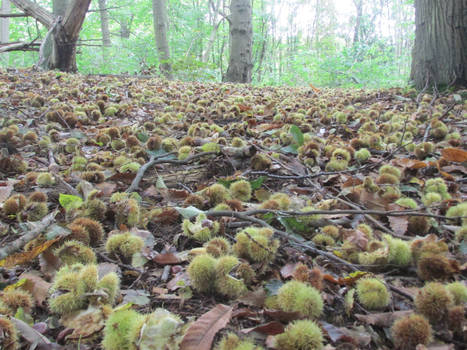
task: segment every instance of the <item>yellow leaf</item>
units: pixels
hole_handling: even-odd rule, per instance
[[[31,251],[17,253],[6,258],[0,261],[0,267],[4,267],[9,268],[19,265],[27,263],[31,261],[46,250],[55,243],[61,239],[61,237],[57,237],[57,238],[47,241],[31,250]]]
[[[9,285],[3,289],[5,290],[3,291],[9,291],[17,289],[22,286],[27,282],[27,279],[23,278],[19,280],[16,283]]]

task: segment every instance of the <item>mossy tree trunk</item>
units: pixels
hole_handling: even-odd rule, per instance
[[[251,0],[231,0],[229,21],[230,41],[230,55],[228,68],[223,80],[227,82],[250,83],[252,79],[252,38],[253,34],[252,25],[252,11]]]
[[[44,69],[57,69],[62,71],[73,72],[77,71],[76,60],[76,46],[80,31],[91,0],[71,0],[62,17],[61,15],[56,16],[30,0],[11,0],[12,3],[24,12],[46,26],[48,32],[42,43],[40,50],[40,56],[38,66]],[[55,10],[64,13],[62,8]],[[59,3],[63,6],[63,1]]]
[[[446,86],[452,84],[462,85],[466,86],[467,80],[467,0],[415,0],[416,35],[412,58],[411,78],[418,89],[431,85]]]

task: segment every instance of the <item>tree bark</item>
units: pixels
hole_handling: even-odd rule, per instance
[[[155,38],[157,50],[159,56],[160,66],[161,73],[168,79],[172,79],[172,74],[170,60],[170,55],[167,37],[168,17],[167,19],[166,0],[153,0],[152,4],[153,6],[154,29],[155,33]]]
[[[83,22],[91,0],[73,0],[65,11],[65,15],[56,17],[30,0],[11,0],[16,6],[46,26],[49,30],[41,46],[38,66],[44,69],[58,69],[62,71],[74,72],[77,71],[76,60],[76,45]]]
[[[5,18],[0,18],[0,44],[3,43],[8,43],[9,41],[9,18],[7,17]],[[5,14],[9,14],[11,11],[11,5],[9,0],[2,0],[1,6],[0,13]],[[8,66],[9,58],[9,54],[5,52],[2,56],[2,60],[6,62]]]
[[[70,0],[53,0],[53,6],[52,10],[54,15],[56,16],[60,16],[64,17],[66,13],[66,11],[70,3]]]
[[[467,0],[415,0],[415,9],[416,33],[414,48],[412,54],[412,62],[411,77],[417,88],[421,89],[425,86],[434,84],[444,86],[452,84],[467,86]]]
[[[252,11],[251,0],[231,0],[229,21],[230,27],[230,52],[229,65],[225,76],[224,81],[228,82],[251,83],[252,77],[252,38],[253,34],[252,27]]]
[[[361,22],[363,14],[363,0],[355,0],[353,1],[357,11],[356,18],[356,25],[355,23],[353,42],[354,45],[359,42],[360,36],[360,32]]]
[[[100,13],[101,24],[102,38],[103,46],[105,47],[109,47],[111,46],[111,42],[109,26],[109,16],[106,3],[106,0],[98,0],[98,2]]]

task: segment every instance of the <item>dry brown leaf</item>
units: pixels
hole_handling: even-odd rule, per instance
[[[266,297],[266,293],[263,287],[256,290],[249,292],[242,296],[239,300],[242,303],[246,305],[253,306],[262,307],[264,304]]]
[[[288,322],[299,319],[303,316],[298,312],[288,312],[280,310],[273,310],[265,309],[263,314],[275,320],[287,323]]]
[[[295,270],[298,263],[287,263],[287,264],[283,266],[280,270],[281,276],[284,278],[288,278],[292,276]]]
[[[456,162],[466,162],[467,160],[467,151],[457,148],[446,148],[441,151],[443,158],[449,161]]]
[[[21,279],[26,279],[26,283],[21,287],[30,292],[34,299],[37,305],[42,306],[47,298],[51,284],[47,282],[35,273],[31,273],[25,272],[18,277]]]
[[[404,311],[387,312],[381,313],[375,313],[366,315],[360,314],[355,314],[355,317],[362,322],[371,325],[381,327],[391,327],[394,321],[402,317],[409,315],[414,312],[411,310],[406,310]]]
[[[76,341],[80,340],[83,341],[87,338],[92,337],[96,335],[104,328],[106,316],[101,308],[97,308],[91,305],[87,310],[81,310],[75,313],[69,314],[62,318],[62,324],[66,327],[73,330],[71,333],[66,335],[64,339],[71,341]]]
[[[13,189],[13,186],[10,184],[5,182],[1,182],[3,183],[0,183],[0,203],[4,202],[10,195]]]
[[[217,332],[227,325],[231,318],[233,309],[230,306],[219,304],[212,309],[197,319],[188,329],[180,345],[180,350],[210,350],[214,338]]]
[[[159,254],[155,256],[152,260],[157,263],[161,265],[170,265],[179,264],[181,261],[182,260],[173,253],[162,253],[164,254]]]
[[[408,217],[406,216],[398,216],[400,217],[393,216],[389,216],[388,219],[390,226],[393,231],[399,235],[403,235],[407,232],[408,224]]]

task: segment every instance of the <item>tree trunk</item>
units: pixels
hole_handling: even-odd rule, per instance
[[[70,3],[70,0],[53,0],[53,14],[56,16],[60,16],[64,17],[66,13],[66,11]]]
[[[411,78],[419,89],[431,84],[442,85],[456,84],[466,86],[467,82],[467,0],[415,0],[416,35],[412,58]]]
[[[359,41],[361,22],[363,14],[363,0],[354,0],[354,4],[356,7],[357,13],[356,18],[356,22],[354,32],[353,43],[354,45],[359,42]]]
[[[8,43],[9,41],[9,19],[10,18],[6,17],[4,18],[0,18],[0,43]],[[0,13],[5,14],[9,14],[11,11],[11,5],[9,0],[2,0],[1,6]],[[8,66],[9,60],[9,55],[7,52],[2,55],[2,61],[6,62],[7,67]]]
[[[252,77],[252,38],[253,34],[252,29],[252,11],[251,0],[231,0],[230,10],[232,14],[229,16],[230,22],[230,52],[229,65],[223,81],[229,82],[251,83]]]
[[[106,3],[106,0],[99,0],[98,2],[100,14],[101,24],[102,38],[103,46],[106,47],[110,47],[111,45],[110,33],[109,26],[109,16]]]
[[[160,65],[159,67],[163,75],[168,79],[172,79],[172,76],[170,60],[170,55],[167,37],[168,17],[167,19],[166,0],[153,0],[152,4],[153,6],[154,28],[156,45],[159,57]]]
[[[40,49],[40,56],[38,66],[44,69],[58,69],[62,71],[74,72],[77,71],[76,60],[76,45],[83,22],[91,0],[73,0],[65,11],[65,15],[56,17],[30,0],[11,0],[15,5],[29,15],[33,17],[46,26],[49,31],[44,39]]]

